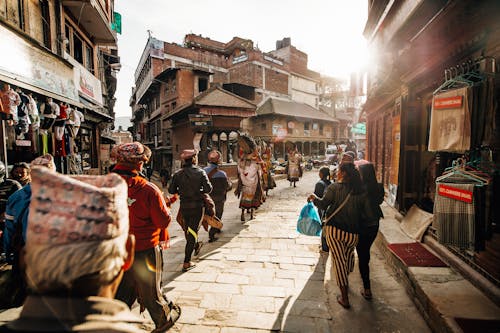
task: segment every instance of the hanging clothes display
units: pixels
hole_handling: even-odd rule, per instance
[[[433,226],[437,231],[437,236],[438,240],[441,244],[454,246],[462,249],[471,251],[483,249],[486,231],[488,227],[489,215],[486,202],[487,185],[489,184],[489,179],[484,176],[479,175],[465,169],[465,161],[460,158],[456,164],[443,175],[436,179],[436,191],[434,203],[434,215]]]
[[[470,111],[471,107],[470,103],[471,101],[470,95],[472,91],[470,87],[465,87],[437,93],[433,96],[430,125],[430,132],[428,150],[433,151],[464,152],[470,149],[471,125]]]

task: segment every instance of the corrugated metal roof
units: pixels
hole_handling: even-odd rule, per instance
[[[273,114],[277,114],[296,117],[299,118],[303,118],[320,120],[332,122],[339,122],[335,119],[321,110],[313,108],[312,106],[302,103],[295,102],[290,100],[286,100],[270,97],[257,110],[257,115]]]

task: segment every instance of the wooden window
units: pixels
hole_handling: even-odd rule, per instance
[[[83,42],[81,38],[78,35],[74,34],[73,37],[73,58],[77,61],[83,65],[83,57],[84,59],[83,52]]]
[[[84,47],[85,49],[85,66],[89,72],[94,73],[94,53],[92,47],[91,47],[87,44],[86,43]]]
[[[42,27],[43,39],[44,46],[50,49],[51,47],[51,39],[50,18],[50,14],[49,5],[47,0],[40,0],[41,16],[41,23]]]

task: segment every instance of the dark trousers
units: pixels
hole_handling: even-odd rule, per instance
[[[185,225],[185,234],[186,242],[184,263],[187,263],[191,261],[191,257],[196,243],[198,239],[198,233],[201,223],[202,216],[203,212],[203,207],[193,208],[185,208],[181,207],[181,213],[183,217]]]
[[[222,219],[223,212],[224,208],[224,201],[214,201],[215,205],[215,214],[217,218]],[[216,233],[220,232],[220,229],[212,227],[210,227],[209,234],[209,239],[213,239],[214,238]]]
[[[125,272],[115,298],[124,302],[131,307],[136,300],[147,309],[157,328],[162,326],[167,320],[169,313],[168,301],[164,295],[158,289],[161,283],[161,277],[163,269],[163,263],[162,254],[160,249],[151,248],[143,251],[139,251],[135,252],[134,262],[131,268]]]
[[[359,234],[359,241],[356,247],[356,251],[358,255],[358,262],[360,274],[363,281],[363,285],[365,289],[370,289],[370,276],[369,269],[370,253],[370,249],[378,233],[378,225],[372,226],[366,228],[363,232]]]

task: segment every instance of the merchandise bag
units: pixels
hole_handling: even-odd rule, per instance
[[[322,227],[320,218],[317,209],[312,202],[308,202],[301,210],[299,218],[297,222],[297,231],[302,234],[312,236],[320,236]]]

